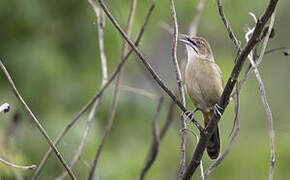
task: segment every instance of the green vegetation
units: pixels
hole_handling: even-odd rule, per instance
[[[39,1],[35,0],[25,1],[9,0],[11,1],[0,1],[0,58],[6,66],[20,92],[49,134],[54,139],[63,128],[84,106],[100,87],[101,81],[101,72],[97,33],[96,17],[88,1]],[[136,179],[144,163],[151,144],[151,122],[157,107],[157,101],[126,91],[121,91],[115,120],[110,134],[105,144],[97,169],[97,174],[101,180],[121,180]],[[241,129],[236,143],[230,153],[220,166],[210,175],[209,180],[222,179],[248,180],[267,179],[270,159],[270,150],[266,112],[262,104],[257,81],[253,75],[241,90],[240,101],[240,111]],[[290,175],[289,167],[290,157],[290,129],[289,92],[290,62],[288,57],[278,51],[265,56],[260,71],[265,84],[267,95],[273,114],[276,137],[276,156],[275,179],[287,179]],[[11,90],[4,75],[0,71],[0,105],[7,101],[11,106],[11,111],[6,114],[0,113],[0,149],[11,161],[21,165],[39,164],[49,146],[36,128]],[[173,89],[176,85],[171,56],[171,36],[160,25],[161,21],[173,25],[170,13],[169,1],[159,0],[147,27],[139,48],[152,60],[153,66],[168,85]],[[198,35],[205,37],[210,41],[217,62],[223,72],[225,82],[232,69],[236,52],[218,13],[216,1],[208,1],[201,16]],[[157,159],[147,174],[146,179],[175,179],[179,165],[180,155],[179,116],[178,114],[161,144]],[[87,179],[90,162],[95,156],[108,117],[113,95],[112,84],[106,91],[91,128],[84,152],[74,171],[78,179]],[[258,16],[264,11],[267,1],[258,1],[245,0],[241,1],[223,1],[224,9],[233,29],[244,45],[244,25],[247,24],[252,27],[254,23],[248,13],[253,12]],[[122,84],[145,89],[152,93],[166,97],[159,121],[160,128],[166,117],[169,102],[168,98],[156,85],[152,86],[136,56],[132,54],[126,65]],[[270,40],[268,49],[284,46],[290,47],[289,2],[279,1],[275,25],[275,38]],[[122,39],[107,18],[105,29],[105,46],[110,74],[119,62]],[[87,112],[73,127],[58,146],[65,159],[70,162],[80,142],[88,115]],[[198,1],[188,0],[178,0],[176,6],[180,32],[186,33]],[[233,125],[234,113],[232,101],[220,123],[222,150],[226,148],[229,140],[228,136]],[[107,0],[106,3],[123,27],[127,19],[130,0]],[[54,179],[64,171],[62,166],[53,154],[38,179]],[[132,34],[134,40],[138,32],[150,5],[150,1],[141,1],[137,2],[137,9]],[[21,114],[18,126],[13,126],[14,132],[8,140],[6,135],[11,125],[11,119],[16,112]],[[0,180],[13,179],[13,175],[9,168],[0,163]],[[188,134],[187,155],[189,161],[196,143],[195,137]],[[26,179],[31,179],[33,171],[15,170]],[[182,60],[185,56],[183,44],[179,44],[178,59]],[[204,156],[204,168],[208,167],[212,161]],[[194,108],[187,98],[187,108]],[[196,117],[200,119],[201,115],[197,113]],[[199,177],[199,171],[194,177]]]

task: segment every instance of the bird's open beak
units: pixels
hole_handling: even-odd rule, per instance
[[[179,37],[179,41],[180,41],[186,44],[190,44],[190,40],[189,42],[190,37],[188,35],[184,34],[180,34]]]
[[[197,48],[197,44],[194,39],[190,38],[188,35],[184,34],[180,34],[179,37],[179,41],[180,41],[193,48],[196,53],[198,54]]]

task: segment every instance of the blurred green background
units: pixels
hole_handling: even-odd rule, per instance
[[[84,106],[100,87],[101,81],[101,71],[98,44],[96,18],[94,12],[87,1],[67,0],[59,1],[55,0],[47,1],[32,0],[28,1],[2,0],[0,4],[0,57],[13,78],[20,92],[49,134],[54,139],[61,130]],[[145,161],[152,140],[151,131],[151,121],[156,109],[158,101],[126,91],[121,91],[115,120],[110,134],[105,144],[97,169],[97,174],[100,180],[123,179],[136,179]],[[267,117],[261,101],[257,79],[252,75],[240,92],[240,111],[241,129],[236,143],[230,153],[219,167],[209,176],[208,180],[223,179],[249,180],[260,179],[267,179],[269,170],[270,152]],[[260,69],[274,118],[276,149],[275,179],[289,179],[290,149],[290,114],[289,107],[290,95],[289,71],[290,63],[289,58],[280,52],[275,52],[265,56]],[[44,139],[14,95],[2,71],[0,77],[0,105],[7,101],[11,106],[11,112],[0,115],[0,149],[13,163],[25,165],[38,164],[49,147]],[[169,1],[157,0],[155,9],[142,39],[140,48],[152,61],[153,66],[172,90],[176,85],[171,56],[172,37],[160,25],[161,21],[172,25]],[[208,1],[201,16],[198,35],[208,38],[214,52],[216,61],[223,72],[225,82],[231,71],[236,53],[233,44],[229,38],[219,15],[215,1]],[[147,175],[145,179],[175,179],[179,167],[180,153],[179,116],[176,112],[173,123],[161,144],[158,157]],[[78,179],[87,179],[90,162],[94,157],[102,135],[112,102],[113,86],[111,85],[106,91],[91,128],[83,155],[74,170]],[[252,12],[259,16],[264,10],[268,1],[253,1],[249,0],[237,1],[223,0],[223,7],[235,33],[244,45],[244,33],[243,29],[246,23],[251,27],[255,24],[248,14]],[[168,109],[169,99],[156,85],[152,85],[136,55],[132,55],[125,66],[123,85],[145,89],[153,94],[166,96],[159,121],[159,127],[163,125]],[[275,25],[275,38],[270,40],[268,49],[284,46],[290,47],[289,2],[279,1]],[[106,18],[105,35],[105,46],[110,74],[119,62],[122,42],[122,38]],[[88,116],[87,112],[67,134],[58,147],[66,160],[70,162],[79,144]],[[187,33],[196,6],[199,1],[189,0],[178,0],[176,6],[180,33]],[[107,0],[106,4],[124,28],[130,5],[130,0]],[[220,123],[223,151],[227,146],[234,118],[233,104],[231,101]],[[133,27],[132,39],[136,38],[150,5],[150,1],[139,0]],[[64,169],[53,154],[41,174],[40,179],[55,179]],[[9,168],[0,163],[0,180],[14,179],[14,175]],[[194,137],[188,133],[187,144],[187,157],[189,162],[196,144]],[[25,179],[31,179],[34,171],[15,170]],[[183,44],[179,44],[178,57],[180,61],[185,57]],[[205,154],[204,159],[204,169],[212,163]],[[16,125],[11,122],[16,113],[20,119]],[[187,98],[187,108],[194,108]],[[199,171],[193,178],[199,177]],[[198,112],[197,118],[202,118]]]

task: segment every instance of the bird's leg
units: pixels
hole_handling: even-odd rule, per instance
[[[189,111],[189,110],[185,112],[186,116],[185,121],[189,118],[190,119],[189,123],[191,123],[192,122],[194,118],[194,114],[198,109],[199,108],[195,108],[193,111]]]
[[[214,107],[214,113],[217,115],[221,117],[222,115],[221,111],[223,111],[223,108],[217,104],[215,104]]]

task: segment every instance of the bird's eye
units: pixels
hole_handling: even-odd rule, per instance
[[[199,47],[201,45],[201,41],[197,40],[196,43]]]

